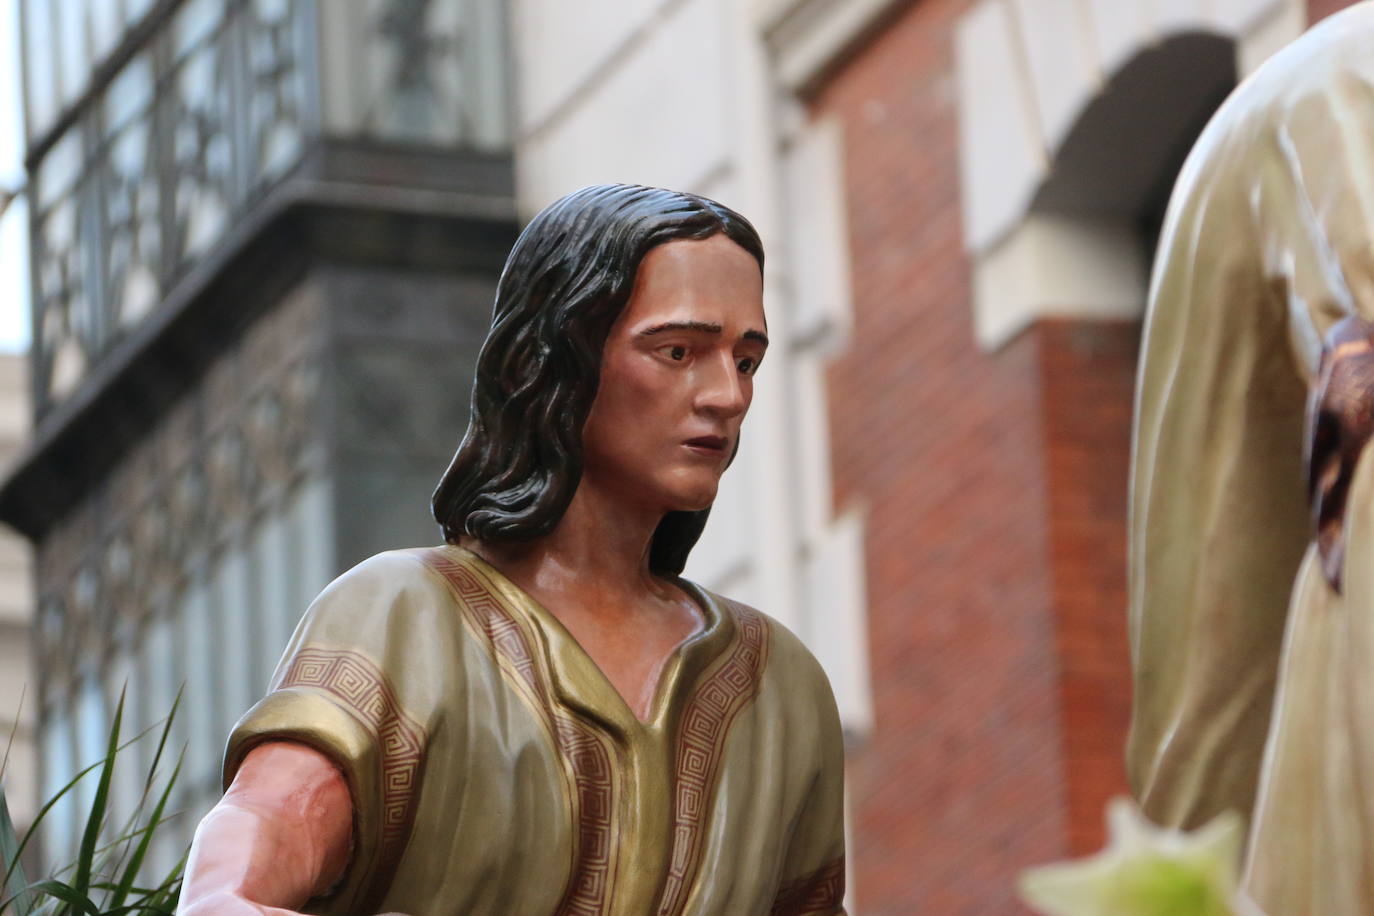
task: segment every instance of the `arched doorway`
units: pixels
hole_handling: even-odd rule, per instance
[[[1130,710],[1130,677],[1126,633],[1126,518],[1132,406],[1139,335],[1153,253],[1173,183],[1201,129],[1247,69],[1302,30],[1302,8],[1280,3],[1231,4],[1228,15],[1216,8],[1169,21],[1164,5],[1114,3],[1114,24],[1092,19],[1105,4],[1072,4],[1079,28],[1049,28],[1042,19],[1066,4],[985,0],[966,13],[958,34],[965,240],[972,264],[975,335],[984,351],[993,354],[1015,339],[1031,338],[1039,370],[1041,455],[1058,688],[1064,800],[1070,852],[1085,853],[1101,846],[1103,808],[1109,797],[1126,792],[1124,748]],[[1104,37],[1124,19],[1134,24],[1134,40]]]

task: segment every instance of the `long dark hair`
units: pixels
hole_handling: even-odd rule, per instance
[[[762,270],[764,255],[757,231],[743,216],[713,201],[690,194],[636,185],[613,184],[588,187],[563,197],[538,214],[517,239],[499,281],[491,328],[478,357],[468,430],[432,498],[432,511],[450,543],[465,534],[488,542],[526,540],[548,534],[561,519],[578,486],[583,468],[582,430],[598,388],[602,353],[610,329],[629,301],[639,264],[653,247],[676,239],[703,239],[722,233],[754,256]],[[653,534],[649,561],[654,573],[678,576],[704,526],[709,510],[667,513]]]

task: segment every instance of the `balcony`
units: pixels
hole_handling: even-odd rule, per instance
[[[509,128],[503,12],[500,0],[185,0],[24,0],[25,82],[32,198],[33,302],[32,396],[40,442],[87,407],[152,340],[166,333],[180,311],[279,215],[304,202],[444,210],[495,208],[492,215],[509,216]]]

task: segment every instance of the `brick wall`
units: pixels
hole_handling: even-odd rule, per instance
[[[1103,811],[1111,796],[1129,794],[1124,765],[1124,748],[1131,702],[1126,627],[1127,612],[1126,563],[1129,454],[1132,403],[1141,323],[1134,321],[1041,320],[1029,333],[1037,339],[1041,369],[1041,398],[1059,673],[1064,777],[1069,815],[1069,848],[1077,855],[1099,850],[1104,840]]]
[[[1044,319],[995,354],[979,352],[972,337],[969,269],[960,227],[952,27],[971,0],[927,0],[909,5],[829,79],[811,103],[814,115],[838,115],[844,127],[855,319],[852,343],[830,374],[836,504],[868,507],[867,568],[876,725],[874,735],[851,758],[855,835],[854,864],[858,910],[866,915],[1012,913],[1014,875],[1027,864],[1100,848],[1104,802],[1126,791],[1123,751],[1130,704],[1126,619],[1126,519],[1130,421],[1140,323]],[[1350,4],[1347,0],[1307,0],[1312,22]]]
[[[964,0],[925,0],[909,7],[830,79],[813,103],[816,114],[835,114],[843,121],[855,310],[854,338],[829,376],[837,505],[860,503],[868,508],[867,568],[876,727],[873,737],[851,757],[856,902],[863,915],[1014,913],[1013,881],[1020,867],[1068,852],[1059,684],[1041,421],[1041,357],[1038,336],[1029,333],[991,357],[978,351],[972,336],[968,265],[961,238],[952,29]]]
[[[1314,23],[1336,12],[1354,4],[1355,0],[1307,0],[1308,18],[1310,23]]]

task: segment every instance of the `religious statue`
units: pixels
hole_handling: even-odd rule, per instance
[[[1374,393],[1374,5],[1365,2],[1331,18],[1270,60],[1234,93],[1204,132],[1179,178],[1160,242],[1143,345],[1132,478],[1130,621],[1136,693],[1128,761],[1134,790],[1149,818],[1163,826],[1194,828],[1230,808],[1251,821],[1242,890],[1269,915],[1374,913],[1374,564],[1374,461],[1368,448]]]
[[[226,795],[198,827],[183,893],[182,913],[459,914],[841,914],[844,874],[842,737],[833,697],[820,666],[794,636],[764,615],[679,577],[734,452],[768,340],[762,302],[763,247],[750,222],[718,203],[688,194],[631,185],[606,185],[574,192],[537,215],[516,242],[499,283],[492,324],[478,361],[469,428],[432,501],[446,544],[384,553],[363,562],[327,587],[304,615],[265,698],[240,720],[229,739],[224,766]]]

